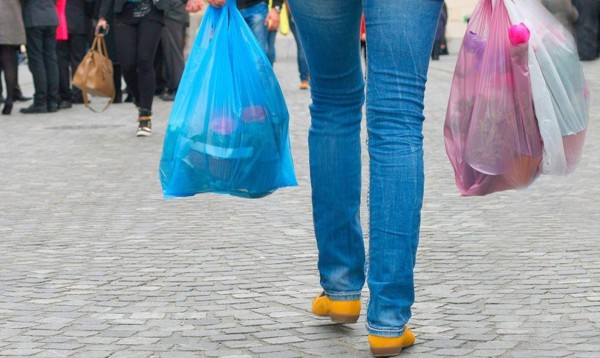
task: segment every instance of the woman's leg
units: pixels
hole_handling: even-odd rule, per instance
[[[17,80],[18,63],[17,56],[17,46],[11,45],[0,45],[0,62],[4,71],[4,75],[6,87],[6,95],[4,107],[2,113],[3,114],[7,115],[11,113],[13,106],[15,91]]]
[[[47,80],[47,106],[49,111],[54,112],[58,110],[58,104],[59,74],[57,59],[56,44],[56,28],[49,26],[51,27],[45,27],[44,31],[43,48],[43,59]]]
[[[115,42],[122,73],[128,89],[133,96],[135,104],[139,107],[140,101],[140,96],[138,84],[138,77],[136,64],[139,26],[126,24],[116,19],[115,22]]]
[[[420,212],[422,205],[424,178],[422,141],[423,103],[426,78],[434,36],[443,0],[365,0],[364,7],[368,38],[367,128],[370,163],[370,231],[368,281],[371,295],[367,315],[368,330],[370,334],[387,337],[401,336],[411,315],[411,307],[414,301],[414,289],[413,272],[419,238]]]
[[[156,85],[156,78],[154,64],[155,57],[163,28],[163,24],[156,21],[150,21],[142,20],[138,26],[138,36],[136,58],[138,77],[139,106],[143,110],[151,111]]]
[[[289,2],[305,53],[311,78],[312,103],[310,107],[311,117],[311,127],[309,133],[309,152],[314,226],[319,254],[318,264],[322,286],[327,296],[334,300],[354,300],[360,297],[365,278],[364,272],[365,256],[363,239],[359,213],[361,196],[361,152],[360,129],[364,99],[364,85],[359,52],[359,26],[362,9],[360,0],[315,1],[291,0]]]
[[[292,16],[290,16],[289,21],[290,29],[294,37],[296,43],[297,53],[297,60],[299,75],[301,81],[307,81],[309,76],[308,68],[305,57],[304,50],[302,47],[295,22]]]
[[[13,45],[0,45],[0,61],[2,65],[4,71],[4,75],[6,87],[6,95],[5,102],[13,104],[14,99],[14,94],[17,81],[18,62],[17,57],[17,46]]]

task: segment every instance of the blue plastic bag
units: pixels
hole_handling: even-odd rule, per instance
[[[166,133],[160,165],[160,179],[165,197],[183,197],[205,192],[224,193],[242,197],[255,198],[263,197],[282,187],[297,185],[291,156],[288,132],[289,116],[284,98],[276,77],[264,51],[238,11],[235,1],[228,1],[223,8],[208,7],[184,71],[170,117]]]

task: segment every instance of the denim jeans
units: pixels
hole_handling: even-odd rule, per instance
[[[264,24],[268,12],[268,8],[266,2],[259,2],[261,3],[239,10],[242,16],[256,37],[259,43],[267,55],[271,64],[274,62],[274,48],[272,53],[269,49],[269,36],[266,25]],[[274,45],[274,35],[272,41]]]
[[[309,132],[309,154],[311,177],[314,227],[319,254],[318,263],[322,287],[327,296],[335,300],[350,300],[359,298],[364,284],[366,268],[370,293],[367,315],[367,329],[370,334],[392,337],[401,335],[410,317],[414,296],[413,270],[416,261],[424,183],[422,132],[425,84],[433,40],[443,0],[288,0],[305,52],[311,79],[311,126]],[[361,197],[361,150],[360,131],[365,93],[359,46],[360,20],[363,10],[366,18],[368,68],[366,96],[366,105],[370,177],[369,190],[369,261],[365,266],[365,253],[359,212]]]
[[[308,67],[300,39],[298,35],[297,28],[295,22],[291,16],[290,16],[289,20],[289,24],[290,28],[296,42],[297,52],[297,61],[300,80],[304,81],[308,80],[309,74]]]
[[[267,31],[267,42],[268,46],[267,51],[267,56],[272,66],[275,63],[276,59],[276,51],[275,46],[276,36],[278,32],[277,30],[275,31]]]

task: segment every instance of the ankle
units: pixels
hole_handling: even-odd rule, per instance
[[[140,108],[139,110],[138,121],[151,121],[152,117],[152,113],[151,110]]]

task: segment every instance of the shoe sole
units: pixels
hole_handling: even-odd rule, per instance
[[[139,137],[149,137],[153,134],[151,132],[143,131],[137,131],[136,136]]]
[[[327,316],[329,316],[332,322],[337,323],[343,324],[346,323],[355,323],[359,320],[359,315],[349,315],[341,314],[331,313]]]
[[[371,347],[371,352],[374,357],[390,357],[394,356],[399,355],[404,347],[393,347],[379,348],[375,348]]]

